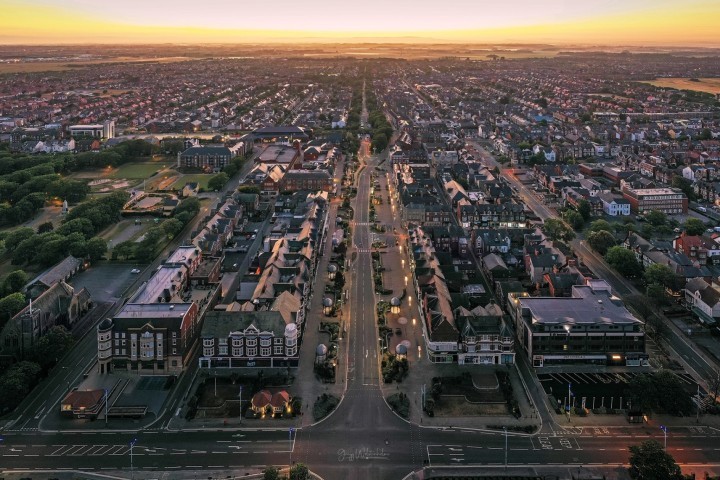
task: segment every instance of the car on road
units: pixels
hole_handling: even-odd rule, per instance
[[[131,273],[134,274],[138,274],[140,273],[140,269],[135,268],[131,270]]]

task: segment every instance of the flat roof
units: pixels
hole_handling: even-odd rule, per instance
[[[146,318],[181,318],[186,314],[193,304],[191,303],[148,303],[144,304],[132,303],[128,303],[113,317],[119,319]]]
[[[532,314],[532,323],[569,325],[578,324],[642,324],[642,322],[632,315],[622,303],[606,291],[594,291],[589,287],[574,287],[573,291],[574,297],[519,297],[520,306],[523,310],[527,309]]]
[[[178,286],[184,276],[184,271],[187,267],[176,264],[172,265],[161,265],[144,286],[142,286],[130,300],[134,303],[153,303],[158,302],[158,298],[164,295],[166,289],[173,299],[179,290]]]

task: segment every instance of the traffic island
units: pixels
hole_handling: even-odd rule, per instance
[[[410,409],[410,402],[408,397],[402,392],[398,392],[387,397],[386,400],[388,404],[392,409],[396,413],[403,418],[408,418]]]
[[[313,406],[313,418],[317,421],[321,420],[327,416],[336,408],[340,401],[339,398],[331,394],[324,393],[318,397]]]

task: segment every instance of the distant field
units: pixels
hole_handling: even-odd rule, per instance
[[[720,78],[699,78],[698,81],[692,81],[688,78],[656,78],[655,80],[641,82],[664,88],[673,88],[681,90],[688,90],[699,91],[714,94],[720,93]]]
[[[112,58],[97,59],[84,61],[33,62],[0,63],[0,74],[17,73],[32,73],[50,71],[64,71],[85,68],[89,66],[101,64],[124,63],[150,62],[167,63],[194,60],[188,57],[168,57],[154,58],[132,57],[116,57]]]

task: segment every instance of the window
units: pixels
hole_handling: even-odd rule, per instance
[[[233,341],[233,346],[237,347],[242,345],[243,343],[243,339],[234,338]]]
[[[178,339],[174,338],[172,340],[172,345],[176,345],[177,344],[177,340]]]
[[[256,346],[257,344],[257,339],[255,338],[248,338],[247,341],[247,346],[252,347]]]
[[[203,342],[203,346],[206,347],[210,347],[214,345],[214,339],[204,339]]]
[[[269,338],[261,338],[260,342],[260,346],[262,347],[266,347],[270,346],[271,342],[271,339]]]
[[[177,354],[177,349],[175,348],[172,349],[172,354],[175,355]]]
[[[275,345],[274,348],[274,355],[279,356],[277,355],[282,355],[283,351],[283,346],[281,345]]]
[[[214,353],[214,349],[211,347],[207,348],[204,348],[203,351],[203,355],[207,357],[212,356]]]
[[[239,357],[243,355],[243,348],[241,347],[234,347],[232,350],[232,355],[236,357]]]
[[[220,345],[219,348],[219,355],[227,355],[228,351],[228,349],[227,345]]]
[[[261,347],[260,350],[260,355],[265,357],[270,356],[271,350],[269,346],[267,347]]]
[[[248,347],[247,351],[248,357],[255,357],[257,354],[257,348],[255,347]]]

